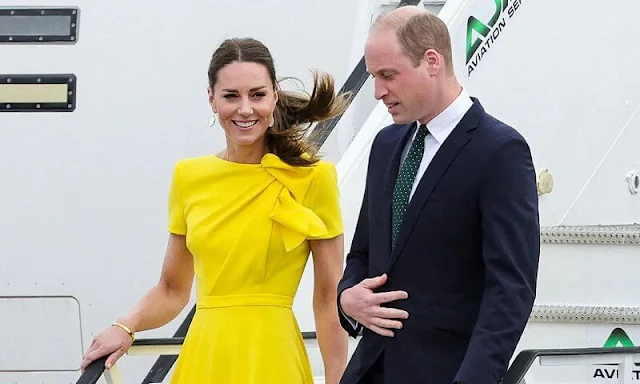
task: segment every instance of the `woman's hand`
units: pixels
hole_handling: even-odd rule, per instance
[[[80,370],[84,371],[92,362],[101,357],[109,355],[108,359],[106,361],[105,366],[108,370],[113,366],[120,357],[122,357],[133,343],[131,336],[122,328],[115,326],[110,326],[110,327],[102,331],[94,337],[90,347],[84,355]]]

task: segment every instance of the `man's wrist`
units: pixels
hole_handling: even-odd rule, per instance
[[[344,310],[342,306],[341,300],[342,294],[346,289],[344,291],[340,292],[340,296],[338,298],[338,309],[340,313],[347,321],[352,327],[355,330],[357,330],[359,324],[358,323],[355,319],[348,315]]]

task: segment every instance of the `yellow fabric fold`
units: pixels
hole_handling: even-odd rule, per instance
[[[262,160],[262,166],[278,181],[283,185],[282,189],[275,204],[274,208],[270,214],[270,218],[279,225],[282,235],[286,251],[289,252],[301,244],[309,237],[322,236],[328,232],[326,225],[318,215],[301,203],[313,178],[312,167],[294,167],[284,162],[275,155],[267,154]]]
[[[289,252],[304,242],[309,237],[321,236],[327,233],[327,228],[323,221],[310,209],[304,206],[293,199],[289,191],[285,188],[283,188],[273,210],[270,215],[270,218],[282,226],[281,231],[286,251]]]

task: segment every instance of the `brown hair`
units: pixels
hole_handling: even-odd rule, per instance
[[[334,81],[331,75],[315,71],[313,92],[309,95],[304,92],[285,91],[280,89],[279,82],[276,78],[274,62],[270,52],[266,46],[259,41],[251,38],[234,38],[225,40],[213,54],[208,70],[209,86],[213,88],[217,80],[217,74],[225,66],[233,62],[251,62],[263,65],[267,69],[273,85],[279,96],[274,113],[274,125],[267,130],[266,137],[269,151],[276,155],[282,160],[290,165],[308,166],[318,161],[315,148],[304,140],[304,136],[312,123],[329,119],[342,114],[347,109],[349,94],[336,95],[334,91]],[[302,153],[306,153],[311,157],[301,157]]]
[[[447,70],[450,74],[454,74],[450,35],[446,24],[436,15],[426,10],[421,10],[419,14],[416,14],[407,18],[403,18],[388,14],[384,14],[379,17],[374,24],[374,28],[388,28],[395,29],[398,41],[404,52],[412,61],[417,67],[423,58],[425,52],[429,49],[434,49],[444,57]]]

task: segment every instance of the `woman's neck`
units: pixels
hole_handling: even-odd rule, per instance
[[[226,149],[222,153],[220,157],[227,161],[239,163],[255,164],[259,164],[264,156],[268,151],[266,144],[264,147],[258,146],[240,146],[228,145]]]

